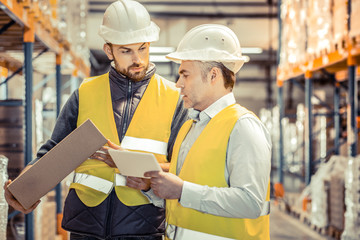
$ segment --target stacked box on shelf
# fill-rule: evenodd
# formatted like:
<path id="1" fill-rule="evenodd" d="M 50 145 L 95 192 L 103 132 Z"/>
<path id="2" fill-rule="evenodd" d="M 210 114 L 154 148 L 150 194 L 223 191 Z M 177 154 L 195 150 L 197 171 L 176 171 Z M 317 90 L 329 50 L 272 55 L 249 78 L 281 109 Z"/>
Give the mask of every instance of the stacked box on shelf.
<path id="1" fill-rule="evenodd" d="M 314 111 L 315 117 L 314 115 L 313 134 L 313 160 L 315 161 L 319 160 L 326 161 L 328 157 L 328 153 L 334 146 L 334 129 L 331 124 L 332 118 L 325 115 L 328 111 L 326 108 L 314 106 Z"/>
<path id="2" fill-rule="evenodd" d="M 333 27 L 334 43 L 338 45 L 339 45 L 345 40 L 348 33 L 348 25 L 347 27 L 348 21 L 348 6 L 346 1 L 342 0 L 333 0 L 332 12 L 333 14 L 333 19 L 332 24 L 333 22 Z M 337 46 L 340 47 L 342 46 Z"/>
<path id="3" fill-rule="evenodd" d="M 25 218 L 24 214 L 20 213 L 22 214 L 17 214 L 17 215 L 8 220 L 7 231 L 7 235 L 6 239 L 9 240 L 13 240 L 24 239 L 25 225 L 25 221 L 24 223 Z M 9 214 L 14 211 L 16 210 L 9 206 Z"/>
<path id="4" fill-rule="evenodd" d="M 57 0 L 58 9 L 57 22 L 57 27 L 61 36 L 71 42 L 71 49 L 78 55 L 85 59 L 89 59 L 89 51 L 87 45 L 87 36 L 86 38 L 87 26 L 88 5 L 87 1 L 81 0 L 75 0 L 71 1 L 63 0 Z"/>
<path id="5" fill-rule="evenodd" d="M 5 105 L 10 101 L 4 100 L 0 101 L 0 102 L 0 154 L 6 156 L 8 159 L 8 168 L 7 170 L 9 179 L 15 179 L 20 173 L 24 167 L 24 130 L 23 126 L 24 122 L 24 106 L 11 106 Z M 23 231 L 24 223 L 24 214 L 19 214 L 12 218 L 8 221 L 7 232 L 7 239 L 12 240 L 19 239 L 19 234 Z M 13 102 L 16 102 L 20 105 L 23 100 L 9 100 Z M 9 214 L 16 210 L 9 206 L 9 207 Z"/>
<path id="6" fill-rule="evenodd" d="M 6 239 L 6 235 L 8 212 L 8 205 L 6 201 L 3 188 L 0 188 L 0 239 Z M 4 186 L 8 179 L 7 170 L 8 160 L 5 156 L 1 155 L 0 156 L 0 186 Z"/>
<path id="7" fill-rule="evenodd" d="M 302 133 L 297 131 L 299 130 L 298 125 L 298 121 L 294 122 L 294 120 L 289 121 L 291 120 L 288 118 L 283 118 L 282 120 L 283 134 L 284 138 L 283 147 L 285 167 L 287 171 L 297 174 L 301 175 L 302 174 L 303 156 L 301 151 L 302 147 L 302 142 L 299 142 L 300 138 L 298 136 Z"/>
<path id="8" fill-rule="evenodd" d="M 360 239 L 360 224 L 359 220 L 360 214 L 360 154 L 356 158 L 350 157 L 348 162 L 348 166 L 346 170 L 345 177 L 345 203 L 346 207 L 345 216 L 345 226 L 344 231 L 342 235 L 342 239 L 351 240 L 356 240 Z"/>
<path id="9" fill-rule="evenodd" d="M 305 11 L 306 7 L 306 1 L 297 1 L 287 0 L 282 2 L 281 7 L 281 19 L 283 23 L 281 42 L 280 65 L 293 64 L 305 61 L 306 34 L 304 34 L 306 28 L 305 23 L 306 15 Z"/>
<path id="10" fill-rule="evenodd" d="M 332 32 L 332 16 L 331 12 L 332 0 L 308 0 L 307 13 L 307 53 L 310 58 L 315 57 L 321 56 L 325 50 L 329 52 L 332 46 L 333 33 Z"/>
<path id="11" fill-rule="evenodd" d="M 55 195 L 55 191 L 51 191 L 40 200 L 42 200 L 38 207 L 36 208 L 34 216 L 36 229 L 35 227 L 35 239 L 38 240 L 42 240 L 55 239 L 56 233 L 56 208 Z"/>
<path id="12" fill-rule="evenodd" d="M 9 160 L 8 167 L 8 171 L 9 179 L 13 179 L 17 177 L 20 172 L 24 167 L 24 130 L 23 126 L 24 112 L 24 106 L 5 106 L 7 100 L 2 100 L 4 101 L 0 101 L 0 154 L 5 155 Z M 22 100 L 17 100 L 18 103 L 21 104 Z"/>
<path id="13" fill-rule="evenodd" d="M 329 225 L 330 221 L 331 208 L 330 195 L 330 185 L 332 177 L 344 179 L 344 174 L 347 164 L 348 159 L 346 157 L 333 155 L 327 162 L 322 163 L 316 173 L 312 176 L 310 185 L 312 196 L 311 224 L 320 228 L 325 228 Z"/>
<path id="14" fill-rule="evenodd" d="M 352 37 L 356 36 L 360 36 L 360 18 L 359 20 L 360 12 L 360 0 L 352 0 L 351 2 L 351 6 L 350 25 L 350 34 L 348 34 Z"/>
<path id="15" fill-rule="evenodd" d="M 342 176 L 333 175 L 330 180 L 329 202 L 330 208 L 329 207 L 330 212 L 329 221 L 330 219 L 329 225 L 336 228 L 336 230 L 341 231 L 344 229 L 344 222 L 345 204 L 344 200 L 345 200 L 344 196 L 345 194 L 344 177 Z"/>
<path id="16" fill-rule="evenodd" d="M 304 148 L 305 130 L 304 126 L 305 122 L 305 108 L 303 104 L 298 104 L 296 114 L 296 127 L 297 139 L 296 137 L 297 147 L 295 153 L 295 157 L 296 161 L 298 164 L 298 173 L 304 176 L 305 155 Z"/>

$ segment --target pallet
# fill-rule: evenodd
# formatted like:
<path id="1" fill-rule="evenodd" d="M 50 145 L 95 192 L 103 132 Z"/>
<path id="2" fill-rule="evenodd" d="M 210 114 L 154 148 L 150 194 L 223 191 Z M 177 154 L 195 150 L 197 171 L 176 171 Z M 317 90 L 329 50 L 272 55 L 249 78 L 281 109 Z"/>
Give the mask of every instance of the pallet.
<path id="1" fill-rule="evenodd" d="M 333 238 L 337 240 L 340 240 L 341 238 L 341 236 L 343 232 L 343 230 L 340 230 L 332 226 L 329 226 L 328 229 L 328 235 Z"/>
<path id="2" fill-rule="evenodd" d="M 346 45 L 348 45 L 345 37 L 343 38 L 341 38 L 337 40 L 334 44 L 334 50 L 339 52 L 344 51 L 348 46 Z"/>
<path id="3" fill-rule="evenodd" d="M 335 48 L 334 46 L 330 46 L 328 47 L 324 47 L 326 48 L 316 50 L 314 53 L 306 53 L 306 58 L 307 62 L 311 62 L 322 57 L 326 57 L 327 56 L 331 53 L 334 52 Z"/>
<path id="4" fill-rule="evenodd" d="M 299 221 L 313 230 L 318 233 L 325 236 L 328 235 L 328 227 L 319 227 L 311 223 L 311 215 L 309 212 L 305 211 L 302 209 L 293 205 L 291 207 L 286 201 L 283 201 L 279 202 L 279 209 L 287 212 L 287 213 L 295 218 L 299 219 Z M 333 235 L 334 231 L 332 228 L 332 233 Z"/>
<path id="5" fill-rule="evenodd" d="M 360 35 L 358 35 L 350 37 L 350 39 L 352 46 L 360 46 Z"/>
<path id="6" fill-rule="evenodd" d="M 307 212 L 300 209 L 296 210 L 294 208 L 294 212 L 293 214 L 294 216 L 298 216 L 298 219 L 305 225 L 306 225 L 316 232 L 322 235 L 327 235 L 327 227 L 319 227 L 311 223 L 311 217 L 310 213 Z"/>
<path id="7" fill-rule="evenodd" d="M 309 224 L 310 228 L 322 235 L 327 235 L 328 233 L 328 227 L 319 227 L 315 225 L 311 224 L 310 225 Z"/>

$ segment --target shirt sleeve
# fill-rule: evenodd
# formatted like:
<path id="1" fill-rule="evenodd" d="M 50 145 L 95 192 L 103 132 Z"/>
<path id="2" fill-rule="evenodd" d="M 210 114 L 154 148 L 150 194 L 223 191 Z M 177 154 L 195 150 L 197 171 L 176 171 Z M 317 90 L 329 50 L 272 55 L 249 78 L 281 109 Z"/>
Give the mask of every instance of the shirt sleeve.
<path id="1" fill-rule="evenodd" d="M 168 150 L 168 159 L 170 162 L 174 144 L 178 133 L 181 127 L 188 118 L 188 109 L 185 108 L 183 102 L 182 98 L 180 95 L 176 108 L 171 126 L 171 133 L 169 138 L 168 147 L 167 152 Z"/>
<path id="2" fill-rule="evenodd" d="M 161 208 L 165 208 L 165 200 L 161 198 L 156 195 L 155 194 L 151 188 L 150 190 L 146 191 L 141 190 L 142 193 L 150 202 L 151 203 L 155 206 Z"/>
<path id="3" fill-rule="evenodd" d="M 194 209 L 202 212 L 224 217 L 245 218 L 256 218 L 260 216 L 266 198 L 270 177 L 271 151 L 271 142 L 269 133 L 260 121 L 251 115 L 247 114 L 240 118 L 235 125 L 229 139 L 228 146 L 226 163 L 225 178 L 230 186 L 225 188 L 209 187 L 187 182 L 184 183 L 180 202 L 182 206 Z"/>
<path id="4" fill-rule="evenodd" d="M 53 131 L 50 139 L 47 140 L 46 143 L 41 146 L 37 153 L 37 157 L 32 161 L 28 164 L 33 164 L 39 159 L 43 156 L 49 151 L 58 143 L 74 130 L 77 128 L 78 110 L 79 106 L 78 95 L 78 90 L 73 92 L 73 93 L 65 104 L 60 113 L 57 120 Z"/>

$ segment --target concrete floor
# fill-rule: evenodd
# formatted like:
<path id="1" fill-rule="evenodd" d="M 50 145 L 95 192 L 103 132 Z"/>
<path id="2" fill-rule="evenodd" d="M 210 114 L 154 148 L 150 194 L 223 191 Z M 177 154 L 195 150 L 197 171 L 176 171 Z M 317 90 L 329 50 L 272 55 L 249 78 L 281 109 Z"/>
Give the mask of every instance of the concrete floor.
<path id="1" fill-rule="evenodd" d="M 271 205 L 270 222 L 270 239 L 273 240 L 333 240 L 333 238 L 321 235 L 306 225 L 296 218 L 288 214 L 283 211 L 279 210 L 279 208 L 273 204 Z"/>

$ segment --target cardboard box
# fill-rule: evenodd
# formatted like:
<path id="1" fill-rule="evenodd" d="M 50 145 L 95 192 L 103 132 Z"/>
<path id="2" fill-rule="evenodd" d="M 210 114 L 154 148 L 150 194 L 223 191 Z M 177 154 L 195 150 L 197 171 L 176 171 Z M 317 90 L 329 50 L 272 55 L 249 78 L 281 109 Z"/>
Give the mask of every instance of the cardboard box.
<path id="1" fill-rule="evenodd" d="M 29 208 L 43 196 L 57 185 L 63 179 L 82 163 L 92 154 L 107 142 L 107 140 L 89 119 L 87 120 L 59 143 L 31 167 L 19 175 L 8 187 L 9 190 L 25 209 Z"/>
<path id="2" fill-rule="evenodd" d="M 24 106 L 20 105 L 21 106 L 9 106 L 1 105 L 2 104 L 6 104 L 10 102 L 13 102 L 18 104 L 22 104 L 22 100 L 0 100 L 0 125 L 2 127 L 23 127 L 24 119 Z"/>

